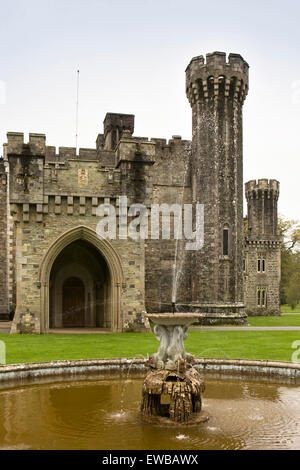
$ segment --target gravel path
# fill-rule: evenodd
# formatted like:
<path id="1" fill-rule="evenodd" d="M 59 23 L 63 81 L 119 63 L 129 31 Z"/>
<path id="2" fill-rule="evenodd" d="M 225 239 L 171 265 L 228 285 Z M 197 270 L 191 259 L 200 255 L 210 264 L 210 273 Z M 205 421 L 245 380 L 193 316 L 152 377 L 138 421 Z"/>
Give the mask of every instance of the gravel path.
<path id="1" fill-rule="evenodd" d="M 11 322 L 7 321 L 1 321 L 0 324 L 0 333 L 5 333 L 9 334 L 11 325 Z"/>
<path id="2" fill-rule="evenodd" d="M 211 331 L 300 331 L 300 326 L 256 326 L 258 327 L 250 326 L 196 326 L 188 328 L 191 331 L 200 331 L 204 330 Z M 51 330 L 51 333 L 74 333 L 91 333 L 103 333 L 107 332 L 100 329 L 84 329 L 68 331 L 60 329 L 62 330 Z M 9 334 L 10 330 L 10 322 L 0 322 L 0 333 Z"/>
<path id="3" fill-rule="evenodd" d="M 191 327 L 190 330 L 198 331 L 199 330 L 204 330 L 225 331 L 300 331 L 300 326 L 273 326 L 267 327 L 259 326 L 261 327 L 247 326 L 231 326 L 233 327 L 228 326 L 224 327 L 215 326 L 207 326 L 209 327 L 203 326 L 204 327 L 199 326 L 201 327 Z"/>

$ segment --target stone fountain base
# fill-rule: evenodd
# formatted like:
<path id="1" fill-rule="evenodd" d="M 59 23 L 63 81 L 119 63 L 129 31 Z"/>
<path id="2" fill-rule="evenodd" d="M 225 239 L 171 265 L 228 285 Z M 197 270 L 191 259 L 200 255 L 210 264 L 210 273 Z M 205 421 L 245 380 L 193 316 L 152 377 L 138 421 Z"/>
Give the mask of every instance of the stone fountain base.
<path id="1" fill-rule="evenodd" d="M 143 420 L 153 424 L 174 425 L 198 424 L 208 420 L 207 413 L 202 412 L 202 400 L 201 396 L 205 388 L 204 383 L 198 372 L 193 366 L 194 359 L 192 355 L 185 352 L 184 345 L 189 325 L 199 318 L 199 314 L 183 313 L 145 314 L 146 318 L 155 324 L 153 330 L 156 337 L 160 342 L 158 352 L 150 356 L 146 364 L 150 369 L 144 381 L 142 395 L 141 412 Z"/>
<path id="2" fill-rule="evenodd" d="M 183 372 L 153 369 L 148 372 L 143 385 L 141 409 L 142 419 L 147 422 L 154 424 L 169 425 L 176 425 L 180 424 L 185 425 L 199 424 L 208 420 L 208 413 L 201 411 L 202 405 L 201 393 L 203 393 L 205 389 L 204 383 L 196 369 L 191 368 Z"/>
<path id="3" fill-rule="evenodd" d="M 194 324 L 195 326 L 199 325 L 200 326 L 206 326 L 238 325 L 248 325 L 247 316 L 244 304 L 240 303 L 209 304 L 193 303 L 188 304 L 180 304 L 180 308 L 181 312 L 185 312 L 194 313 L 198 314 L 198 318 Z"/>

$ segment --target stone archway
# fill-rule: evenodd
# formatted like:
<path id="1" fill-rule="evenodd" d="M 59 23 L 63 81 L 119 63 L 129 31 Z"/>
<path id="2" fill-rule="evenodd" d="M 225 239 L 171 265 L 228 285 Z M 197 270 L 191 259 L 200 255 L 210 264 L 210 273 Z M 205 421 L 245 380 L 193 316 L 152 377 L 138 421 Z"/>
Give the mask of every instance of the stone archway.
<path id="1" fill-rule="evenodd" d="M 85 240 L 80 239 L 72 242 L 63 249 L 56 258 L 52 266 L 49 285 L 50 295 L 49 324 L 50 328 L 82 328 L 86 327 L 90 328 L 97 327 L 111 330 L 112 326 L 110 303 L 110 292 L 111 276 L 106 261 L 97 249 L 91 244 Z"/>
<path id="2" fill-rule="evenodd" d="M 110 276 L 110 282 L 108 288 L 108 300 L 106 308 L 109 309 L 108 315 L 110 319 L 110 331 L 122 331 L 121 319 L 121 292 L 123 281 L 123 272 L 119 255 L 108 240 L 99 238 L 94 230 L 84 226 L 79 226 L 66 232 L 56 239 L 54 243 L 49 248 L 43 258 L 39 272 L 39 276 L 41 291 L 41 333 L 46 333 L 49 331 L 50 313 L 50 277 L 53 266 L 58 257 L 63 251 L 67 247 L 71 244 L 79 240 L 85 241 L 98 251 L 101 257 L 105 260 Z"/>

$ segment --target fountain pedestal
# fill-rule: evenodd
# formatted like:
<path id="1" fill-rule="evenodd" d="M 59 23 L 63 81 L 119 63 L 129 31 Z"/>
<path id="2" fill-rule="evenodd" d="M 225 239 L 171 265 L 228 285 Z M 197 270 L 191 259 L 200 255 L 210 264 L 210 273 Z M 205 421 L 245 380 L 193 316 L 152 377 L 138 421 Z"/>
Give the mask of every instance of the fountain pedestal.
<path id="1" fill-rule="evenodd" d="M 156 337 L 160 342 L 158 352 L 150 356 L 146 364 L 149 368 L 143 386 L 141 410 L 143 419 L 152 423 L 168 425 L 173 424 L 196 424 L 208 420 L 208 415 L 201 410 L 202 406 L 201 394 L 205 389 L 204 383 L 198 372 L 193 366 L 193 356 L 185 352 L 184 341 L 187 337 L 188 326 L 197 320 L 198 314 L 180 313 L 174 314 L 146 314 L 147 319 L 155 324 L 153 330 Z"/>

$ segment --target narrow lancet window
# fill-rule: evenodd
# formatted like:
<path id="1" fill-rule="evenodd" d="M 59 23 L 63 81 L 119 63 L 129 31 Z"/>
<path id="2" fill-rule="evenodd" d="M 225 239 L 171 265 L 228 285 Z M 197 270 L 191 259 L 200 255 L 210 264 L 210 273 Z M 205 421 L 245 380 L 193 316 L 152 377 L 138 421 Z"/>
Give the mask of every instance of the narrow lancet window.
<path id="1" fill-rule="evenodd" d="M 228 256 L 229 252 L 229 238 L 228 234 L 229 230 L 228 229 L 224 229 L 223 232 L 223 255 Z"/>
<path id="2" fill-rule="evenodd" d="M 262 296 L 261 301 L 261 306 L 264 307 L 265 305 L 265 291 L 263 288 L 261 292 L 261 298 Z"/>

